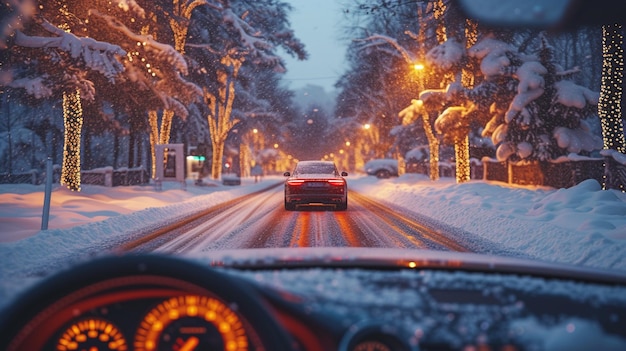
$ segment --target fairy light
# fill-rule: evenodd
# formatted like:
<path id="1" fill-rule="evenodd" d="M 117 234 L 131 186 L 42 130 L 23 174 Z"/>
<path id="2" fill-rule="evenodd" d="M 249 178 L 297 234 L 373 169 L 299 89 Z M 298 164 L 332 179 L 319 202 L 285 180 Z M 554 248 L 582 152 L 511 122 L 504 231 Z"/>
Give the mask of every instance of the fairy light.
<path id="1" fill-rule="evenodd" d="M 622 26 L 618 24 L 606 25 L 602 27 L 603 34 L 602 38 L 603 56 L 602 77 L 600 96 L 598 107 L 598 114 L 601 121 L 604 149 L 613 149 L 623 154 L 626 154 L 626 143 L 622 121 L 622 114 L 621 103 L 623 96 L 624 62 L 624 55 Z M 622 192 L 626 192 L 625 184 L 612 184 L 612 186 L 617 185 Z M 607 189 L 606 174 L 603 177 L 603 188 Z"/>
<path id="2" fill-rule="evenodd" d="M 165 110 L 163 111 L 160 135 L 160 142 L 161 144 L 165 144 L 169 143 L 171 130 L 172 121 L 174 116 L 174 112 L 171 110 Z"/>
<path id="3" fill-rule="evenodd" d="M 478 36 L 477 27 L 477 23 L 468 19 L 467 18 L 465 26 L 465 35 L 466 41 L 465 45 L 466 49 L 471 48 L 477 41 Z M 474 83 L 474 74 L 468 69 L 463 67 L 462 71 L 462 75 L 461 82 L 464 87 L 469 88 L 473 87 Z"/>
<path id="4" fill-rule="evenodd" d="M 430 160 L 429 164 L 430 166 L 430 179 L 434 181 L 439 180 L 439 141 L 435 135 L 432 126 L 430 122 L 430 117 L 424 106 L 423 100 L 416 100 L 412 103 L 414 103 L 421 112 L 423 123 L 424 130 L 429 144 Z"/>
<path id="5" fill-rule="evenodd" d="M 624 64 L 624 56 L 622 26 L 618 24 L 606 25 L 602 27 L 603 33 L 603 56 L 602 79 L 600 97 L 598 107 L 598 111 L 601 121 L 605 149 L 614 149 L 623 154 L 626 154 L 626 143 L 622 121 L 622 115 L 621 104 L 623 92 Z"/>
<path id="6" fill-rule="evenodd" d="M 170 19 L 170 27 L 174 35 L 175 50 L 183 54 L 185 53 L 185 46 L 190 20 L 194 9 L 199 6 L 203 5 L 204 1 L 187 1 L 173 0 L 172 4 L 173 12 L 175 18 L 184 18 L 188 21 L 183 21 Z"/>
<path id="7" fill-rule="evenodd" d="M 470 164 L 469 141 L 469 128 L 460 128 L 459 134 L 454 137 L 454 141 L 456 165 L 456 179 L 457 183 L 462 183 L 470 180 L 471 165 Z M 468 49 L 476 43 L 478 35 L 477 34 L 477 23 L 468 19 L 465 24 L 465 34 L 466 40 L 465 47 Z M 474 85 L 474 75 L 472 71 L 464 67 L 461 72 L 461 84 L 466 88 L 472 88 Z"/>
<path id="8" fill-rule="evenodd" d="M 65 136 L 62 171 L 60 183 L 67 186 L 71 191 L 80 191 L 81 179 L 80 153 L 81 133 L 83 121 L 82 114 L 82 106 L 80 98 L 80 93 L 78 90 L 74 93 L 63 93 L 63 109 Z"/>
<path id="9" fill-rule="evenodd" d="M 470 168 L 469 145 L 469 137 L 468 133 L 464 133 L 464 135 L 455 137 L 455 141 L 454 144 L 455 148 L 456 164 L 456 179 L 457 183 L 461 183 L 466 182 L 470 180 Z"/>
<path id="10" fill-rule="evenodd" d="M 466 44 L 466 48 L 470 48 L 471 47 L 477 42 L 478 36 L 478 26 L 477 22 L 473 21 L 470 19 L 466 19 L 465 32 Z"/>
<path id="11" fill-rule="evenodd" d="M 442 17 L 443 17 L 446 10 L 446 6 L 443 1 L 444 0 L 439 0 L 434 3 L 433 14 L 438 23 L 436 30 L 437 41 L 441 44 L 447 40 L 446 30 L 444 22 Z"/>
<path id="12" fill-rule="evenodd" d="M 149 133 L 150 140 L 152 167 L 151 172 L 153 180 L 156 176 L 156 153 L 155 146 L 159 139 L 159 135 L 157 117 L 157 111 L 153 110 L 148 111 L 149 118 L 150 134 Z"/>

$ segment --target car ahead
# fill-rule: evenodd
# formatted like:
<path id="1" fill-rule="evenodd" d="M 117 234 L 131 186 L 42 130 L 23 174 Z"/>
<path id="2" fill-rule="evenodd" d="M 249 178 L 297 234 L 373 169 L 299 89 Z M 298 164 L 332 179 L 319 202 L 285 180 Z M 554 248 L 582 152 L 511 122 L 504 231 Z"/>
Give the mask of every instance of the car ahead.
<path id="1" fill-rule="evenodd" d="M 344 177 L 348 175 L 345 171 L 340 173 L 333 161 L 299 161 L 296 166 L 293 172 L 285 172 L 283 176 L 288 177 L 285 182 L 284 187 L 284 206 L 287 211 L 295 210 L 297 206 L 333 206 L 338 210 L 346 210 L 348 205 L 347 187 L 347 183 Z"/>
<path id="2" fill-rule="evenodd" d="M 0 349 L 8 351 L 69 350 L 202 350 L 340 351 L 495 350 L 624 350 L 626 346 L 626 275 L 611 271 L 465 253 L 408 249 L 325 248 L 269 248 L 214 251 L 210 254 L 183 258 L 164 255 L 120 255 L 100 257 L 68 267 L 32 286 L 0 314 Z"/>
<path id="3" fill-rule="evenodd" d="M 392 176 L 398 176 L 398 161 L 394 159 L 374 159 L 369 161 L 364 165 L 364 169 L 367 174 L 375 176 L 378 178 L 383 179 L 388 178 Z"/>

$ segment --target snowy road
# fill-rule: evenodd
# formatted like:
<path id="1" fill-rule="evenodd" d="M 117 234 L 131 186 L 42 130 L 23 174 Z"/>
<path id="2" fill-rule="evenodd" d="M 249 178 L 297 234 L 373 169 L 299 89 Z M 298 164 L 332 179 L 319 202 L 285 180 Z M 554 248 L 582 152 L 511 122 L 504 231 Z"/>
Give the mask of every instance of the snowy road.
<path id="1" fill-rule="evenodd" d="M 260 192 L 251 194 L 207 210 L 182 224 L 175 224 L 125 245 L 122 249 L 139 252 L 155 251 L 160 252 L 190 253 L 225 249 L 279 247 L 313 247 L 317 246 L 332 247 L 376 247 L 425 248 L 439 250 L 470 251 L 467 247 L 456 242 L 445 235 L 420 224 L 414 220 L 354 192 L 349 193 L 349 207 L 347 211 L 334 211 L 330 208 L 319 207 L 301 208 L 297 211 L 286 211 L 283 207 L 283 189 L 279 185 Z"/>

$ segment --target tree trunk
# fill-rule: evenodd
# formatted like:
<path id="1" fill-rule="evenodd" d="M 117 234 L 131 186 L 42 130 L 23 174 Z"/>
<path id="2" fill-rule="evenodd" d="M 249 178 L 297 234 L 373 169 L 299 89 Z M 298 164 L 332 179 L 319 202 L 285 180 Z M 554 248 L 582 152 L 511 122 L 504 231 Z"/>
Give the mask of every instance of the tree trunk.
<path id="1" fill-rule="evenodd" d="M 455 138 L 454 146 L 455 150 L 456 170 L 456 179 L 457 183 L 462 183 L 466 182 L 470 180 L 470 173 L 469 150 L 469 138 L 468 134 L 465 134 L 465 137 Z"/>
<path id="2" fill-rule="evenodd" d="M 212 146 L 213 150 L 212 159 L 212 179 L 218 180 L 221 176 L 222 166 L 222 161 L 224 150 L 224 145 L 225 145 L 224 141 L 220 141 L 218 140 L 212 139 Z"/>
<path id="3" fill-rule="evenodd" d="M 80 191 L 81 178 L 80 144 L 82 128 L 82 108 L 79 91 L 63 94 L 64 129 L 65 131 L 63 161 L 61 179 L 61 184 L 66 186 L 73 191 Z"/>
<path id="4" fill-rule="evenodd" d="M 621 153 L 626 153 L 626 142 L 624 132 L 623 105 L 624 51 L 624 44 L 622 27 L 617 24 L 603 26 L 603 61 L 602 84 L 600 98 L 598 106 L 601 123 L 605 149 L 614 149 Z"/>

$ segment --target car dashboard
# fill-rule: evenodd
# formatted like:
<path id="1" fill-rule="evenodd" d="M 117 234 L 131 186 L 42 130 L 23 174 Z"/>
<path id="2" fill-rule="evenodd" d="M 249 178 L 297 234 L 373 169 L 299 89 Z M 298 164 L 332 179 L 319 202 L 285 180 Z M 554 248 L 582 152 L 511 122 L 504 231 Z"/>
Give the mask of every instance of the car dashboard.
<path id="1" fill-rule="evenodd" d="M 446 265 L 436 268 L 423 268 L 420 264 L 391 267 L 359 265 L 352 261 L 329 262 L 317 266 L 301 262 L 286 266 L 273 263 L 233 266 L 221 261 L 202 262 L 165 256 L 142 256 L 105 257 L 65 270 L 35 286 L 10 304 L 0 318 L 0 347 L 4 350 L 169 350 L 332 350 L 353 351 L 376 350 L 536 350 L 567 349 L 568 345 L 587 346 L 603 349 L 622 349 L 626 343 L 626 285 L 607 282 L 590 282 L 519 274 L 467 271 Z"/>

